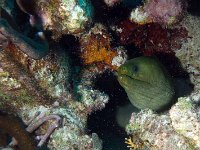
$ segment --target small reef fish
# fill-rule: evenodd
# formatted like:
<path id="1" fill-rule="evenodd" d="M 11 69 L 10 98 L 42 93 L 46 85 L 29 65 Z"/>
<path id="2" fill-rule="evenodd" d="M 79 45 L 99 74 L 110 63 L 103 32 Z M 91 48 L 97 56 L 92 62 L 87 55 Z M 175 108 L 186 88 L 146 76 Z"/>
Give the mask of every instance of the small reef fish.
<path id="1" fill-rule="evenodd" d="M 165 68 L 156 58 L 150 57 L 146 57 L 142 56 L 144 57 L 140 57 L 129 60 L 124 64 L 119 67 L 117 72 L 118 80 L 120 84 L 125 90 L 130 101 L 133 105 L 140 109 L 144 109 L 147 108 L 151 109 L 155 111 L 160 111 L 168 106 L 173 102 L 175 94 L 174 86 L 173 86 L 171 77 Z"/>

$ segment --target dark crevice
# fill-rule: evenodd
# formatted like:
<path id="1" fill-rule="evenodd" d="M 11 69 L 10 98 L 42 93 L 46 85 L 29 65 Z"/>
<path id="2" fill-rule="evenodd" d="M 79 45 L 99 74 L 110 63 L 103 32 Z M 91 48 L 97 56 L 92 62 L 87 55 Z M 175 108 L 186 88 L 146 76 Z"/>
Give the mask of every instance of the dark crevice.
<path id="1" fill-rule="evenodd" d="M 127 146 L 124 142 L 124 138 L 128 137 L 124 129 L 118 125 L 116 118 L 118 108 L 126 105 L 130 103 L 125 92 L 121 86 L 119 84 L 116 78 L 113 74 L 114 73 L 106 72 L 104 74 L 97 76 L 95 84 L 95 89 L 97 89 L 101 91 L 103 91 L 109 95 L 109 101 L 104 109 L 100 111 L 93 112 L 88 118 L 87 130 L 89 134 L 93 133 L 97 133 L 99 136 L 103 141 L 103 150 L 127 150 Z"/>
<path id="2" fill-rule="evenodd" d="M 200 1 L 198 0 L 188 0 L 188 9 L 187 9 L 189 13 L 190 13 L 195 16 L 200 16 Z"/>

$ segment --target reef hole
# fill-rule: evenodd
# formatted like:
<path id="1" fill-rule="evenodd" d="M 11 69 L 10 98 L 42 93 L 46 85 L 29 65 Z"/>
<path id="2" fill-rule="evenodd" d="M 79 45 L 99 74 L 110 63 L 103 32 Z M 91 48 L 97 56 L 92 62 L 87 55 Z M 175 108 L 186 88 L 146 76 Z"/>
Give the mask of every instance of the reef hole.
<path id="1" fill-rule="evenodd" d="M 113 73 L 112 73 L 108 71 L 96 77 L 95 88 L 108 94 L 110 99 L 106 106 L 103 110 L 94 112 L 88 117 L 87 128 L 87 130 L 88 134 L 97 133 L 102 140 L 103 142 L 103 150 L 127 150 L 127 146 L 124 142 L 124 138 L 127 137 L 125 130 L 118 125 L 116 118 L 117 109 L 122 106 L 124 106 L 129 103 L 130 103 L 128 99 L 126 94 L 123 89 L 119 84 L 116 78 Z"/>
<path id="2" fill-rule="evenodd" d="M 128 18 L 130 13 L 131 9 L 128 9 L 124 7 L 120 4 L 116 4 L 118 5 L 112 7 L 108 7 L 103 1 L 104 0 L 95 0 L 91 2 L 94 7 L 94 22 L 98 22 L 104 24 L 105 26 L 105 24 L 109 25 L 120 21 L 121 20 L 125 19 L 123 18 Z"/>
<path id="3" fill-rule="evenodd" d="M 200 16 L 200 8 L 199 10 L 200 6 L 200 1 L 198 0 L 188 0 L 188 12 L 192 14 L 192 15 L 199 16 Z"/>

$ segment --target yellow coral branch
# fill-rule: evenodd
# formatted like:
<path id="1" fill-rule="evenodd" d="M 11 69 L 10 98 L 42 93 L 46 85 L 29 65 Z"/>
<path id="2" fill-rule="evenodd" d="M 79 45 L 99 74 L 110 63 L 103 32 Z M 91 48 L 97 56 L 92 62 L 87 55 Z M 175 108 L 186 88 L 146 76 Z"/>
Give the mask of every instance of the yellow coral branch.
<path id="1" fill-rule="evenodd" d="M 137 140 L 133 140 L 130 136 L 129 138 L 125 138 L 125 143 L 126 143 L 128 148 L 130 148 L 130 150 L 136 150 L 144 146 L 142 142 Z"/>

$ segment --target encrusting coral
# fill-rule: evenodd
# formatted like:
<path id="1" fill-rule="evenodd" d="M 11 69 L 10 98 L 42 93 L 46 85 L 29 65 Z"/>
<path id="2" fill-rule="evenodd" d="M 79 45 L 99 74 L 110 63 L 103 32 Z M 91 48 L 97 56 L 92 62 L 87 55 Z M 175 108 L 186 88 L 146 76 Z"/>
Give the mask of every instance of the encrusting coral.
<path id="1" fill-rule="evenodd" d="M 148 23 L 152 22 L 166 25 L 170 25 L 175 23 L 181 20 L 184 15 L 186 11 L 187 6 L 187 2 L 182 0 L 145 0 L 143 6 L 140 6 L 132 10 L 130 17 L 130 20 L 137 23 L 142 24 Z"/>
<path id="2" fill-rule="evenodd" d="M 96 26 L 91 29 L 89 34 L 84 34 L 86 35 L 81 36 L 80 40 L 81 50 L 81 58 L 83 59 L 83 63 L 86 65 L 93 64 L 97 63 L 96 64 L 104 68 L 104 66 L 110 67 L 112 69 L 116 69 L 116 66 L 113 66 L 112 63 L 113 58 L 117 56 L 117 51 L 113 50 L 110 44 L 111 39 L 110 35 L 106 32 L 106 30 L 104 26 L 100 24 L 96 24 Z"/>
<path id="3" fill-rule="evenodd" d="M 86 108 L 88 114 L 89 112 L 89 114 L 94 111 L 101 110 L 104 108 L 105 108 L 106 103 L 108 102 L 109 98 L 107 94 L 98 90 L 93 89 L 93 81 L 97 74 L 99 74 L 103 72 L 98 69 L 98 67 L 92 66 L 85 68 L 81 70 L 81 74 L 79 78 L 80 82 L 79 82 L 75 85 L 77 89 L 76 90 L 80 100 L 84 105 Z"/>
<path id="4" fill-rule="evenodd" d="M 166 114 L 161 114 L 161 115 L 154 113 L 150 110 L 143 110 L 137 114 L 133 113 L 130 120 L 130 123 L 127 125 L 126 130 L 128 134 L 132 134 L 133 136 L 136 134 L 140 140 L 144 142 L 145 146 L 146 146 L 150 149 L 163 150 L 174 149 L 179 150 L 183 150 L 194 149 L 194 145 L 187 140 L 187 139 L 180 135 L 176 132 L 171 124 L 171 122 L 170 117 Z"/>
<path id="5" fill-rule="evenodd" d="M 127 57 L 125 48 L 121 46 L 116 47 L 112 47 L 111 44 L 112 38 L 110 34 L 108 32 L 106 28 L 106 27 L 101 24 L 95 24 L 95 26 L 94 27 L 90 29 L 88 33 L 81 36 L 80 39 L 80 44 L 81 48 L 80 57 L 82 58 L 84 66 L 85 65 L 93 65 L 97 66 L 100 72 L 107 69 L 114 70 L 115 70 L 127 60 Z"/>
<path id="6" fill-rule="evenodd" d="M 54 33 L 53 37 L 57 38 L 61 36 L 63 34 L 71 34 L 78 35 L 84 32 L 85 28 L 89 25 L 93 16 L 93 6 L 92 6 L 90 1 L 86 0 L 62 0 L 44 1 L 40 1 L 42 0 L 38 1 L 36 5 L 37 7 L 36 13 L 41 19 L 43 23 L 43 27 L 50 30 Z"/>
<path id="7" fill-rule="evenodd" d="M 198 107 L 196 106 L 194 102 L 191 101 L 189 97 L 183 97 L 179 98 L 177 103 L 171 108 L 169 112 L 171 120 L 172 120 L 172 125 L 176 132 L 185 137 L 193 143 L 194 143 L 195 147 L 199 149 L 200 147 L 200 141 L 199 143 L 200 135 L 200 126 L 199 115 L 200 111 Z"/>
<path id="8" fill-rule="evenodd" d="M 174 56 L 174 50 L 176 49 L 180 49 L 180 48 L 185 40 L 186 42 L 188 37 L 188 33 L 187 29 L 181 26 L 180 27 L 168 28 L 162 27 L 162 26 L 158 24 L 152 23 L 141 25 L 138 24 L 127 20 L 123 20 L 125 21 L 119 22 L 121 23 L 114 28 L 114 29 L 119 37 L 121 44 L 125 45 L 130 44 L 134 44 L 143 54 L 144 55 L 148 56 L 155 55 L 158 53 L 173 54 Z"/>
<path id="9" fill-rule="evenodd" d="M 189 14 L 185 16 L 185 17 L 181 23 L 183 27 L 187 29 L 188 33 L 188 40 L 183 42 L 181 47 L 180 49 L 176 49 L 175 52 L 176 57 L 179 59 L 183 67 L 189 74 L 191 82 L 195 85 L 194 88 L 193 92 L 191 94 L 191 98 L 198 103 L 200 99 L 200 58 L 199 51 L 200 43 L 198 42 L 200 38 L 200 29 L 199 31 L 200 25 L 200 18 L 198 17 L 193 16 Z"/>
<path id="10" fill-rule="evenodd" d="M 126 128 L 126 131 L 130 134 L 134 135 L 138 135 L 139 137 L 144 143 L 147 147 L 151 148 L 162 149 L 162 150 L 167 149 L 178 149 L 182 150 L 193 149 L 199 149 L 200 147 L 199 139 L 200 135 L 199 109 L 195 103 L 188 97 L 178 97 L 178 102 L 174 105 L 172 107 L 169 111 L 169 113 L 161 114 L 156 114 L 149 110 L 144 110 L 137 114 L 133 113 L 129 123 Z"/>
<path id="11" fill-rule="evenodd" d="M 147 0 L 144 5 L 144 10 L 147 14 L 150 19 L 154 22 L 157 22 L 165 24 L 170 24 L 176 22 L 181 15 L 183 15 L 184 12 L 186 8 L 186 2 L 185 2 L 181 0 Z"/>

